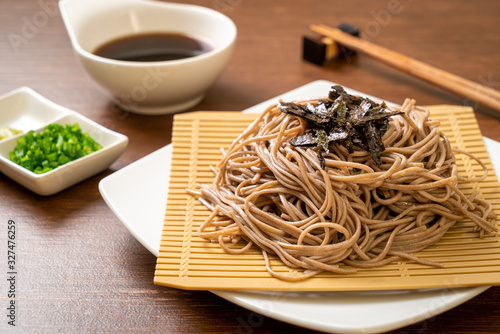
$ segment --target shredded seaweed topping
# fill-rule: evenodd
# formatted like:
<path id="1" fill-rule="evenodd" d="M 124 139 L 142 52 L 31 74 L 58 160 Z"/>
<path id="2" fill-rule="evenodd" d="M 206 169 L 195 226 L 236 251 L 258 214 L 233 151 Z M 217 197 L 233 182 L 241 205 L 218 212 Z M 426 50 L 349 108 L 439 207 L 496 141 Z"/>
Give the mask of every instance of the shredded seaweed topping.
<path id="1" fill-rule="evenodd" d="M 385 111 L 387 107 L 384 101 L 379 104 L 367 98 L 348 94 L 340 85 L 332 86 L 327 99 L 320 100 L 314 105 L 310 103 L 304 105 L 292 102 L 280 102 L 278 106 L 282 112 L 300 117 L 307 122 L 306 134 L 289 139 L 292 146 L 313 147 L 318 149 L 318 155 L 322 168 L 326 167 L 322 151 L 329 153 L 329 145 L 333 142 L 338 142 L 345 145 L 349 153 L 354 153 L 354 146 L 369 151 L 373 160 L 377 165 L 381 165 L 381 154 L 385 149 L 382 138 L 387 128 L 388 118 L 403 113 L 399 111 Z"/>

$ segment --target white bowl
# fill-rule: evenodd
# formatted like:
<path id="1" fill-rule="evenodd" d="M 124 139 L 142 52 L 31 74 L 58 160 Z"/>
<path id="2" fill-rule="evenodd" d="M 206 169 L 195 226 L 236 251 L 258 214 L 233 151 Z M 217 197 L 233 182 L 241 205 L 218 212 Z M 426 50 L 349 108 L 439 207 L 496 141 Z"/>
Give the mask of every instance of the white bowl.
<path id="1" fill-rule="evenodd" d="M 121 154 L 128 144 L 128 137 L 110 130 L 87 118 L 71 110 L 58 105 L 48 100 L 27 87 L 22 87 L 0 97 L 0 128 L 7 126 L 24 131 L 22 133 L 10 138 L 0 141 L 0 171 L 10 178 L 39 195 L 52 195 L 108 168 Z M 30 130 L 39 132 L 51 123 L 55 123 L 64 125 L 78 123 L 83 132 L 86 132 L 103 147 L 99 150 L 42 174 L 37 174 L 9 160 L 9 154 L 16 147 L 18 138 Z"/>
<path id="2" fill-rule="evenodd" d="M 226 66 L 232 53 L 237 32 L 234 24 L 229 18 L 214 10 L 200 6 L 144 0 L 61 0 L 59 4 L 62 16 L 73 47 L 80 62 L 91 77 L 114 96 L 114 101 L 119 107 L 135 113 L 152 115 L 167 114 L 189 109 L 200 102 Z M 190 35 L 205 41 L 215 47 L 212 51 L 190 58 L 166 61 L 146 62 L 121 61 L 100 57 L 92 53 L 100 46 L 114 39 L 135 34 L 160 32 L 178 33 Z"/>

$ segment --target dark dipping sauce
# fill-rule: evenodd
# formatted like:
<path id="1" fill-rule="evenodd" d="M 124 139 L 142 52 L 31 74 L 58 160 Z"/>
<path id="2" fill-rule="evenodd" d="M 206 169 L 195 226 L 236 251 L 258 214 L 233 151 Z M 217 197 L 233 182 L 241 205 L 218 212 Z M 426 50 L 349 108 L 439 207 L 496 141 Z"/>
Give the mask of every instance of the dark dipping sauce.
<path id="1" fill-rule="evenodd" d="M 111 59 L 117 60 L 141 62 L 149 62 L 175 60 L 189 58 L 203 54 L 213 50 L 212 46 L 204 41 L 187 35 L 175 33 L 149 33 L 143 34 L 131 35 L 112 40 L 98 47 L 93 53 L 98 56 Z"/>

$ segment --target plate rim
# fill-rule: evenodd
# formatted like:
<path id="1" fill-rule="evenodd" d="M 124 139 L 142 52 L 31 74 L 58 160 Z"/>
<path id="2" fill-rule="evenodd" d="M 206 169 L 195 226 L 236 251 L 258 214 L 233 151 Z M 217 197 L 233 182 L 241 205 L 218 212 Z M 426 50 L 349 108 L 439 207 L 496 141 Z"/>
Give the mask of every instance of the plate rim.
<path id="1" fill-rule="evenodd" d="M 453 292 L 449 295 L 457 298 L 450 298 L 445 302 L 437 303 L 430 309 L 421 310 L 409 317 L 372 325 L 368 328 L 366 325 L 350 326 L 301 319 L 292 314 L 284 312 L 273 312 L 264 308 L 258 303 L 259 299 L 263 302 L 268 300 L 258 297 L 266 294 L 247 291 L 210 291 L 216 295 L 228 301 L 254 312 L 288 323 L 302 327 L 327 332 L 362 333 L 369 331 L 387 331 L 410 325 L 435 316 L 451 309 L 475 297 L 489 288 L 488 285 L 468 288 L 459 288 L 457 294 Z M 172 143 L 161 148 L 109 175 L 101 180 L 99 184 L 99 190 L 103 199 L 117 217 L 135 238 L 154 255 L 158 257 L 159 241 L 157 247 L 144 239 L 139 230 L 125 217 L 109 192 L 109 187 L 113 185 L 114 180 L 134 169 L 140 168 L 151 160 L 165 158 L 172 154 Z M 246 109 L 242 112 L 255 112 L 265 106 L 277 101 L 277 99 L 295 95 L 318 86 L 323 87 L 337 84 L 327 80 L 315 80 Z M 485 144 L 494 145 L 500 143 L 484 137 Z M 352 92 L 359 94 L 368 95 L 352 89 L 348 89 Z M 166 205 L 166 192 L 163 188 L 164 195 Z M 433 289 L 439 292 L 443 289 Z M 254 294 L 249 299 L 248 294 Z M 166 180 L 168 188 L 168 176 Z"/>

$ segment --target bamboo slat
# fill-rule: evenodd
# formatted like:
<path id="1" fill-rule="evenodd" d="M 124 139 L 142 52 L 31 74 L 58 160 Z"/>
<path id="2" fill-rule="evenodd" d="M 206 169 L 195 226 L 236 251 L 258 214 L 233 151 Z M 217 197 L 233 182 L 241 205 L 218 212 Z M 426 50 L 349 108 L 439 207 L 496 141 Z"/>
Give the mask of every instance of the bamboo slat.
<path id="1" fill-rule="evenodd" d="M 196 231 L 209 214 L 207 209 L 186 192 L 187 188 L 196 189 L 196 183 L 212 183 L 213 177 L 209 167 L 217 164 L 221 157 L 220 147 L 227 148 L 236 136 L 258 116 L 236 112 L 198 112 L 175 115 L 173 131 L 173 153 L 168 197 L 159 255 L 155 273 L 154 283 L 183 289 L 204 290 L 219 289 L 306 291 L 328 291 L 444 288 L 500 284 L 500 235 L 487 235 L 482 238 L 473 230 L 471 221 L 458 222 L 438 243 L 416 254 L 421 258 L 443 263 L 445 268 L 433 268 L 406 261 L 400 261 L 375 269 L 359 269 L 356 274 L 346 276 L 324 273 L 304 281 L 293 283 L 273 278 L 267 273 L 263 258 L 259 250 L 253 249 L 247 253 L 239 255 L 226 254 L 217 244 L 198 237 Z M 479 190 L 479 196 L 491 202 L 496 212 L 500 218 L 500 186 L 489 159 L 472 109 L 468 107 L 452 106 L 431 106 L 431 118 L 441 120 L 441 129 L 449 138 L 453 146 L 472 152 L 481 158 L 489 170 L 488 179 L 480 183 L 462 187 L 464 193 L 469 194 L 474 190 Z M 473 176 L 483 171 L 467 156 L 456 156 L 461 175 Z M 275 258 L 271 258 L 272 268 L 280 273 L 295 273 Z"/>

